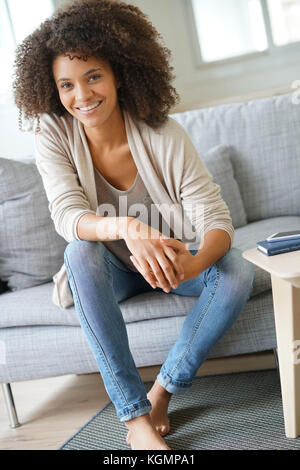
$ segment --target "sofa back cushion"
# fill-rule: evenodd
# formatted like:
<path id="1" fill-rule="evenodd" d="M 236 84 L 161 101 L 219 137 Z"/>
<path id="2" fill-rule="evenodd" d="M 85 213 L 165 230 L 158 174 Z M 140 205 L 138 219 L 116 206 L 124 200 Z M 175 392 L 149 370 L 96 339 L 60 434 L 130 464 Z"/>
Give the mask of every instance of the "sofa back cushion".
<path id="1" fill-rule="evenodd" d="M 233 166 L 234 176 L 238 183 L 246 213 L 248 222 L 259 220 L 272 217 L 292 215 L 300 216 L 300 104 L 293 104 L 293 93 L 280 96 L 252 101 L 245 103 L 238 103 L 197 110 L 188 111 L 170 115 L 184 127 L 191 138 L 200 156 L 216 145 L 224 144 L 230 147 L 230 158 Z"/>
<path id="2" fill-rule="evenodd" d="M 212 176 L 214 182 L 220 186 L 220 193 L 223 199 L 226 203 L 228 207 L 232 221 L 232 224 L 234 228 L 245 226 L 247 224 L 247 220 L 245 211 L 238 184 L 234 177 L 232 165 L 229 156 L 228 147 L 220 145 L 213 148 L 208 152 L 202 155 L 202 160 Z"/>
<path id="3" fill-rule="evenodd" d="M 63 263 L 64 252 L 67 242 L 57 234 L 51 217 L 45 192 L 41 178 L 33 158 L 32 163 L 0 158 L 0 279 L 7 283 L 9 289 L 13 291 L 34 286 L 51 281 L 54 274 L 59 271 Z"/>

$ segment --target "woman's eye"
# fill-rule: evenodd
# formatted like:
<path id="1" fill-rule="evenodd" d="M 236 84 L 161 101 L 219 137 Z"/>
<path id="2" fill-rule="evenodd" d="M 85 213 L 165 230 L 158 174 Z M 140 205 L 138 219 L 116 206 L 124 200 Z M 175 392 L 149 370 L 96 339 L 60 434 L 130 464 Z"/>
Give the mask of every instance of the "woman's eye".
<path id="1" fill-rule="evenodd" d="M 72 85 L 68 82 L 66 82 L 62 84 L 61 87 L 61 88 L 65 89 L 70 88 L 68 87 Z"/>
<path id="2" fill-rule="evenodd" d="M 69 82 L 64 82 L 61 86 L 61 88 L 66 90 L 67 89 L 68 89 L 73 85 Z M 100 74 L 96 74 L 94 75 L 93 75 L 89 77 L 89 81 L 94 81 L 102 77 L 101 76 Z"/>
<path id="3" fill-rule="evenodd" d="M 90 80 L 92 80 L 93 81 L 99 79 L 97 78 L 101 78 L 101 75 L 97 74 L 96 75 L 92 75 L 90 78 Z"/>

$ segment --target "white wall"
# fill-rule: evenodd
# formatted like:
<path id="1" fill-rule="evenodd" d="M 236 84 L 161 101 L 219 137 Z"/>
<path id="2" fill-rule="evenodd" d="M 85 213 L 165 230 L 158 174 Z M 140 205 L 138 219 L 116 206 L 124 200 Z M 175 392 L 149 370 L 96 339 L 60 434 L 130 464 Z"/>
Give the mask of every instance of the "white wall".
<path id="1" fill-rule="evenodd" d="M 33 155 L 34 149 L 34 134 L 27 132 L 21 132 L 18 128 L 18 110 L 12 101 L 12 98 L 2 96 L 0 99 L 0 157 L 5 158 L 18 158 Z"/>

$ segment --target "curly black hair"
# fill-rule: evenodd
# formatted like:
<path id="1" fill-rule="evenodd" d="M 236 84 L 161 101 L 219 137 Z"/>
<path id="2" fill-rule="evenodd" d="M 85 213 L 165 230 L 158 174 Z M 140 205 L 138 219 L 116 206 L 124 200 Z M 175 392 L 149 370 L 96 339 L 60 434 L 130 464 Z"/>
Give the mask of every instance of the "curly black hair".
<path id="1" fill-rule="evenodd" d="M 171 83 L 174 78 L 173 69 L 169 63 L 171 51 L 163 45 L 163 39 L 145 15 L 138 7 L 116 0 L 69 0 L 18 46 L 15 57 L 13 90 L 15 103 L 20 111 L 19 125 L 22 129 L 22 113 L 27 120 L 38 119 L 41 113 L 54 113 L 60 117 L 67 112 L 60 100 L 52 69 L 53 60 L 58 56 L 76 52 L 85 60 L 92 56 L 107 60 L 116 76 L 121 81 L 121 86 L 118 90 L 118 99 L 121 109 L 128 111 L 134 117 L 143 120 L 153 128 L 157 128 L 167 120 L 170 108 L 179 102 L 179 96 Z"/>

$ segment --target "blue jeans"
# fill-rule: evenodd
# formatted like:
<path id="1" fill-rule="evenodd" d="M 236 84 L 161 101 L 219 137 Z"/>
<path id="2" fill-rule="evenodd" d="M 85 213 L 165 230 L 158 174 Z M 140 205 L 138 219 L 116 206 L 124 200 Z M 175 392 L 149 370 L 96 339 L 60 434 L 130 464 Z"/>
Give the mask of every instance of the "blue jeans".
<path id="1" fill-rule="evenodd" d="M 107 392 L 116 409 L 120 421 L 126 421 L 150 412 L 152 408 L 142 381 L 130 351 L 125 323 L 118 303 L 143 292 L 154 291 L 141 274 L 130 270 L 111 252 L 99 241 L 74 240 L 66 246 L 64 260 L 75 307 L 79 320 L 96 360 Z M 197 296 L 198 300 L 187 314 L 178 338 L 161 368 L 157 378 L 159 384 L 172 394 L 181 394 L 189 391 L 194 376 L 212 348 L 232 325 L 245 305 L 251 293 L 254 275 L 252 264 L 242 258 L 239 250 L 232 248 L 224 256 L 194 279 L 183 282 L 175 289 L 171 289 L 170 293 L 187 296 Z M 193 255 L 198 251 L 190 250 Z M 164 292 L 161 288 L 155 289 Z"/>

